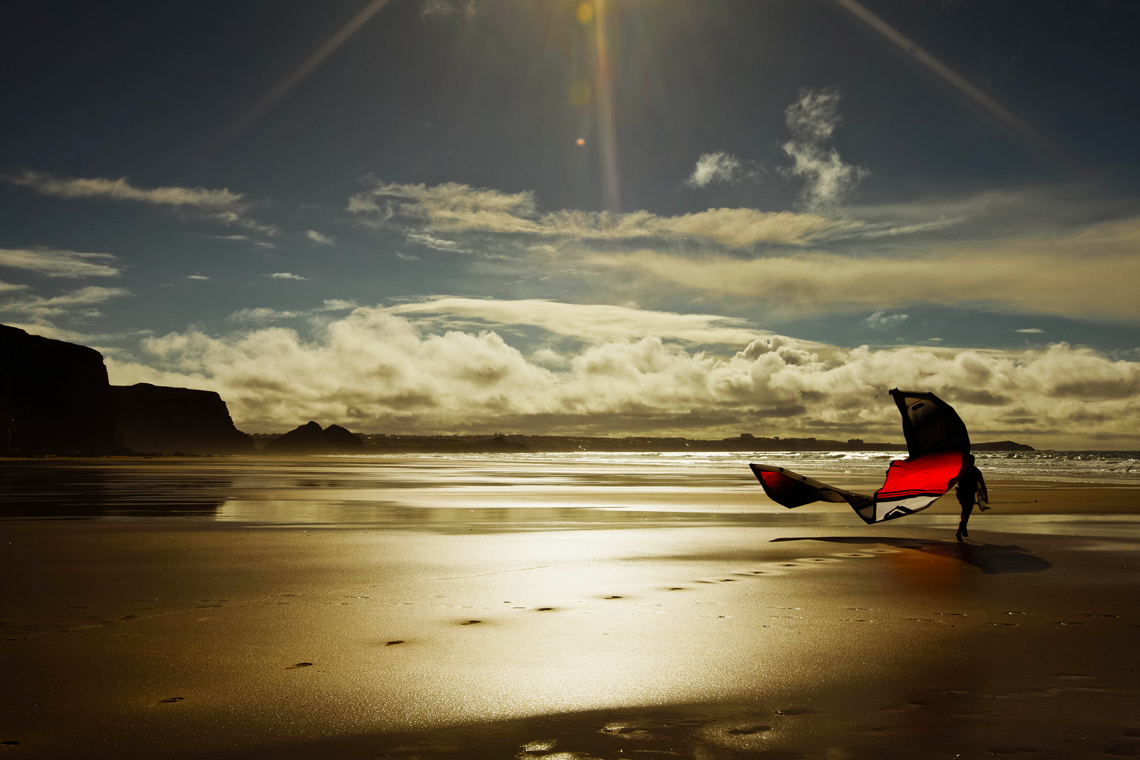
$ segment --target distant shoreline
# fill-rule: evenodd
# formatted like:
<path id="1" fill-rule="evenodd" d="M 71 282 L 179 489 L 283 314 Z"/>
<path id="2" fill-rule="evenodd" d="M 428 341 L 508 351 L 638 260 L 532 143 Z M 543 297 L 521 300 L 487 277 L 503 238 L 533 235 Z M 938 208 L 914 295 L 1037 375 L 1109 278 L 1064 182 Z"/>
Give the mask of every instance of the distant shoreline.
<path id="1" fill-rule="evenodd" d="M 624 451 L 667 452 L 699 451 L 707 452 L 820 451 L 906 451 L 906 443 L 866 442 L 860 439 L 844 441 L 810 438 L 759 437 L 746 434 L 736 437 L 716 440 L 690 439 L 679 437 L 626 437 L 622 438 L 571 436 L 496 435 L 400 435 L 358 434 L 363 441 L 367 453 L 493 453 L 620 452 Z M 976 443 L 971 448 L 975 451 L 1034 451 L 1034 447 L 1010 441 Z M 253 438 L 259 449 L 279 436 L 275 434 L 254 434 Z"/>

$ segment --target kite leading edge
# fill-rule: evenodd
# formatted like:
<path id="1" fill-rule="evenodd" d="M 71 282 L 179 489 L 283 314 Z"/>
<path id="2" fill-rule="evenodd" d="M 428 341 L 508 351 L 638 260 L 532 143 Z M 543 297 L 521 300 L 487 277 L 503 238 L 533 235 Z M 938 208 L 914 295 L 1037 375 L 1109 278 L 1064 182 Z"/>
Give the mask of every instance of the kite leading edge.
<path id="1" fill-rule="evenodd" d="M 923 510 L 954 486 L 968 460 L 970 445 L 967 428 L 953 408 L 933 394 L 892 389 L 890 393 L 901 413 L 903 431 L 908 450 L 908 459 L 891 461 L 884 485 L 872 496 L 839 489 L 780 467 L 754 464 L 749 465 L 770 499 L 788 508 L 794 508 L 817 501 L 847 502 L 867 524 L 893 519 Z"/>

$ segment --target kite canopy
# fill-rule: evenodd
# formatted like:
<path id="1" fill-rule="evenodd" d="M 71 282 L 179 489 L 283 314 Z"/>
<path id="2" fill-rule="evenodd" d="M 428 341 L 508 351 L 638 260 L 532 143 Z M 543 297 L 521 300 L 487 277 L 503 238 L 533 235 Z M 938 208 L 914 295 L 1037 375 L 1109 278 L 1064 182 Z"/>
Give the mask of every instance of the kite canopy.
<path id="1" fill-rule="evenodd" d="M 966 427 L 953 408 L 931 393 L 893 390 L 889 391 L 899 409 L 909 455 L 907 459 L 891 461 L 884 484 L 872 497 L 833 487 L 779 467 L 754 464 L 749 465 L 770 498 L 788 509 L 818 501 L 847 502 L 866 523 L 882 522 L 923 510 L 948 491 L 957 481 L 968 460 L 970 444 Z"/>

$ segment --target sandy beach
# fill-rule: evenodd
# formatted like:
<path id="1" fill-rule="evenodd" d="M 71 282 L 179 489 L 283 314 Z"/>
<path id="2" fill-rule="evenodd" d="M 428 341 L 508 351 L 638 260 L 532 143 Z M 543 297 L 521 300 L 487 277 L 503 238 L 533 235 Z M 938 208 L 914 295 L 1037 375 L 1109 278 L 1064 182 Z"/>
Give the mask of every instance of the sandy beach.
<path id="1" fill-rule="evenodd" d="M 352 461 L 245 463 L 240 460 L 11 461 L 2 464 L 5 502 L 0 530 L 0 752 L 13 758 L 118 757 L 572 758 L 673 757 L 699 758 L 1110 757 L 1140 756 L 1140 488 L 1129 485 L 994 481 L 993 511 L 972 517 L 970 544 L 955 543 L 956 505 L 946 497 L 923 515 L 867 527 L 847 508 L 816 504 L 789 512 L 769 503 L 751 477 L 710 474 L 670 485 L 668 474 L 570 468 L 541 477 L 523 464 L 455 467 L 412 461 Z"/>

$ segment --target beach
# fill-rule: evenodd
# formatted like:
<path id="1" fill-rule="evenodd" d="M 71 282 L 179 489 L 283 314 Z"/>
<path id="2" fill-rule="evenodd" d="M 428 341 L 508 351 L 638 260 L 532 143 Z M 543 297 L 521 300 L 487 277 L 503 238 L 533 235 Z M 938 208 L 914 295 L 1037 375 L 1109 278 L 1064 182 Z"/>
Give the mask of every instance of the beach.
<path id="1" fill-rule="evenodd" d="M 815 504 L 788 511 L 769 502 L 750 474 L 731 467 L 644 467 L 652 458 L 580 460 L 564 463 L 508 458 L 409 458 L 66 460 L 10 460 L 0 465 L 5 500 L 0 528 L 0 751 L 14 757 L 618 758 L 632 756 L 706 758 L 1059 757 L 1140 756 L 1140 486 L 1126 479 L 1100 483 L 997 478 L 990 482 L 993 510 L 971 518 L 969 544 L 953 541 L 958 509 L 951 493 L 924 514 L 868 527 L 844 505 Z M 874 490 L 870 473 L 836 471 L 836 486 Z"/>

